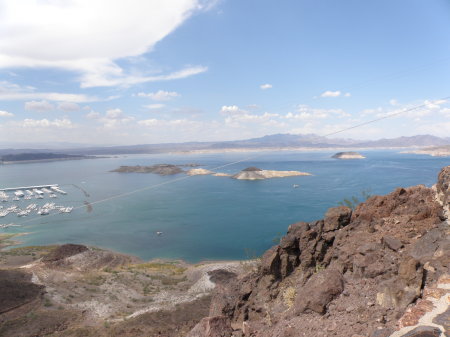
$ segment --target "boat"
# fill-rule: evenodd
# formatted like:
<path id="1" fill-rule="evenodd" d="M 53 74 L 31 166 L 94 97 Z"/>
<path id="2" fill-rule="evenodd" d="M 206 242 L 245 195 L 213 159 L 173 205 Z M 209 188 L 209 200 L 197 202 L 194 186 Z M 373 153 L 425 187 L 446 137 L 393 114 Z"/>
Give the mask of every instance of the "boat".
<path id="1" fill-rule="evenodd" d="M 25 192 L 30 196 L 32 196 L 34 193 L 30 190 L 26 190 Z"/>
<path id="2" fill-rule="evenodd" d="M 293 188 L 298 188 L 300 186 L 297 184 L 293 184 Z"/>
<path id="3" fill-rule="evenodd" d="M 15 201 L 19 201 L 20 200 L 19 197 L 16 196 L 11 200 Z"/>
<path id="4" fill-rule="evenodd" d="M 71 213 L 71 212 L 73 209 L 73 207 L 64 207 L 60 208 L 59 212 L 62 213 Z"/>
<path id="5" fill-rule="evenodd" d="M 50 196 L 48 197 L 53 198 L 57 198 L 57 195 L 53 193 L 52 193 L 48 195 Z"/>
<path id="6" fill-rule="evenodd" d="M 54 191 L 64 195 L 68 194 L 67 193 L 59 188 L 60 187 L 53 186 L 49 187 Z"/>
<path id="7" fill-rule="evenodd" d="M 158 231 L 155 233 L 159 236 L 161 236 L 163 233 L 164 232 Z"/>
<path id="8" fill-rule="evenodd" d="M 24 192 L 21 190 L 16 190 L 14 193 L 16 197 L 20 198 L 25 196 Z"/>
<path id="9" fill-rule="evenodd" d="M 52 193 L 52 191 L 46 188 L 42 188 L 41 190 L 46 193 L 48 194 Z"/>
<path id="10" fill-rule="evenodd" d="M 47 209 L 43 209 L 45 208 L 41 209 L 36 213 L 39 215 L 47 215 L 49 214 L 49 210 Z"/>
<path id="11" fill-rule="evenodd" d="M 38 195 L 42 195 L 45 193 L 40 190 L 35 188 L 34 190 L 33 188 L 33 192 Z"/>

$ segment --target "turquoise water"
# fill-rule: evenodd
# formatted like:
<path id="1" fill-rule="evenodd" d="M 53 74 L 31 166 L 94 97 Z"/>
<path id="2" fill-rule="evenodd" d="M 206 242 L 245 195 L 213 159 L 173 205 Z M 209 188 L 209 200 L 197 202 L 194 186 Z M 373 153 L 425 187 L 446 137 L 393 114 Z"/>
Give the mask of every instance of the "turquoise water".
<path id="1" fill-rule="evenodd" d="M 265 169 L 306 171 L 314 175 L 256 181 L 240 181 L 224 177 L 196 176 L 100 203 L 94 202 L 116 195 L 171 181 L 184 175 L 164 177 L 151 174 L 123 174 L 108 172 L 122 165 L 150 165 L 160 163 L 182 164 L 196 162 L 209 169 L 246 158 L 249 154 L 146 155 L 88 160 L 8 165 L 0 166 L 0 186 L 9 187 L 58 183 L 69 195 L 53 200 L 47 198 L 44 202 L 54 201 L 63 205 L 82 206 L 84 201 L 94 203 L 92 212 L 88 212 L 86 207 L 81 207 L 70 214 L 60 214 L 50 217 L 31 215 L 26 218 L 18 218 L 14 214 L 0 219 L 0 223 L 27 221 L 19 228 L 0 229 L 5 233 L 25 232 L 30 234 L 20 237 L 24 245 L 41 245 L 72 242 L 98 246 L 136 255 L 144 259 L 158 258 L 175 258 L 193 262 L 208 259 L 242 259 L 261 254 L 273 244 L 275 238 L 285 233 L 289 224 L 300 221 L 309 221 L 322 218 L 325 211 L 343 199 L 360 194 L 362 190 L 370 190 L 372 194 L 385 194 L 397 187 L 423 184 L 430 186 L 435 183 L 438 172 L 443 166 L 450 165 L 450 159 L 410 154 L 400 154 L 395 151 L 361 151 L 368 159 L 349 161 L 342 161 L 329 158 L 333 152 L 274 152 L 259 154 L 256 159 L 223 168 L 220 172 L 235 173 L 248 166 L 255 166 Z M 163 236 L 156 236 L 155 231 L 163 231 Z M 88 197 L 73 183 L 88 193 Z M 22 206 L 31 201 L 19 201 Z M 292 184 L 299 184 L 300 188 L 293 188 Z"/>

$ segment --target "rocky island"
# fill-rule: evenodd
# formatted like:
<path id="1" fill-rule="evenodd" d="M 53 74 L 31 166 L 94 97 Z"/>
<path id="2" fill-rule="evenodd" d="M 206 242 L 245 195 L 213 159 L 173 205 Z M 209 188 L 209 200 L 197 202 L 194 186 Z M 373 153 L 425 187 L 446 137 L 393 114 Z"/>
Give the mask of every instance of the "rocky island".
<path id="1" fill-rule="evenodd" d="M 0 336 L 96 336 L 229 337 L 295 337 L 299 336 L 374 337 L 444 337 L 450 334 L 450 233 L 449 229 L 450 201 L 450 165 L 439 173 L 436 185 L 431 188 L 422 185 L 397 189 L 386 196 L 373 196 L 353 209 L 343 206 L 330 208 L 321 220 L 291 224 L 285 236 L 259 259 L 251 261 L 204 263 L 192 266 L 180 261 L 142 261 L 136 258 L 96 248 L 73 244 L 42 247 L 20 247 L 0 252 Z M 0 247 L 4 247 L 14 235 L 0 235 Z M 262 170 L 252 169 L 244 172 L 259 174 Z"/>
<path id="2" fill-rule="evenodd" d="M 173 175 L 186 172 L 181 167 L 195 167 L 199 165 L 195 164 L 173 165 L 171 164 L 158 164 L 150 166 L 142 166 L 138 165 L 134 166 L 122 166 L 110 172 L 127 173 L 151 173 L 158 174 L 164 176 L 169 175 Z"/>
<path id="3" fill-rule="evenodd" d="M 296 176 L 305 176 L 312 174 L 304 172 L 296 171 L 284 171 L 268 170 L 264 170 L 254 167 L 249 167 L 236 174 L 231 177 L 239 180 L 259 180 L 273 178 L 278 178 Z"/>
<path id="4" fill-rule="evenodd" d="M 339 152 L 332 156 L 332 158 L 339 159 L 346 159 L 344 160 L 351 159 L 364 159 L 365 157 L 357 152 L 350 151 L 348 152 Z"/>
<path id="5" fill-rule="evenodd" d="M 231 175 L 227 173 L 215 172 L 202 168 L 195 168 L 200 165 L 194 164 L 177 165 L 167 164 L 156 164 L 158 165 L 146 166 L 122 166 L 110 172 L 129 173 L 152 173 L 164 176 L 169 175 L 173 175 L 181 173 L 185 173 L 190 176 L 205 175 L 211 175 L 219 177 L 231 177 L 240 180 L 260 180 L 272 178 L 277 178 L 295 176 L 302 176 L 310 175 L 312 174 L 298 171 L 286 171 L 264 170 L 254 167 L 249 167 L 234 175 Z M 182 167 L 194 167 L 187 171 L 183 170 Z"/>

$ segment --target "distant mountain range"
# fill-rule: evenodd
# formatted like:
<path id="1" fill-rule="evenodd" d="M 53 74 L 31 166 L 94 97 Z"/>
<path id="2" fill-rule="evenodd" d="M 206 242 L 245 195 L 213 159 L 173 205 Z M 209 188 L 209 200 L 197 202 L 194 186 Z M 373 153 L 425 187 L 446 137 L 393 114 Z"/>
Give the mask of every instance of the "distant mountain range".
<path id="1" fill-rule="evenodd" d="M 445 138 L 429 135 L 419 135 L 408 137 L 401 137 L 389 139 L 382 139 L 370 141 L 341 138 L 328 138 L 319 136 L 315 134 L 296 135 L 292 134 L 276 134 L 262 137 L 244 140 L 216 142 L 192 142 L 182 143 L 148 144 L 121 146 L 110 146 L 78 147 L 68 146 L 64 148 L 60 146 L 50 147 L 46 149 L 37 149 L 30 145 L 27 149 L 21 148 L 8 148 L 0 149 L 0 155 L 24 153 L 33 153 L 56 152 L 74 155 L 104 155 L 127 154 L 144 154 L 191 151 L 200 150 L 220 151 L 224 150 L 286 148 L 312 148 L 316 149 L 325 148 L 387 148 L 420 147 L 450 145 L 450 137 Z"/>

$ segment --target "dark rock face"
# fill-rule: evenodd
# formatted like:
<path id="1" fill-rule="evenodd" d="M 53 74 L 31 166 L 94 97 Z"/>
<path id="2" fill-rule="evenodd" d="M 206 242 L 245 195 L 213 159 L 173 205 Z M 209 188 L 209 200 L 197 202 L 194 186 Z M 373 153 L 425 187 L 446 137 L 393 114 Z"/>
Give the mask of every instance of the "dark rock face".
<path id="1" fill-rule="evenodd" d="M 350 208 L 343 206 L 339 206 L 341 207 L 336 207 L 329 209 L 325 215 L 324 222 L 324 232 L 334 231 L 344 227 L 349 224 L 351 217 L 352 212 Z"/>
<path id="2" fill-rule="evenodd" d="M 0 270 L 0 314 L 7 312 L 41 297 L 44 293 L 44 287 L 31 282 L 31 274 L 26 273 L 15 270 Z"/>
<path id="3" fill-rule="evenodd" d="M 83 252 L 88 250 L 87 246 L 75 244 L 65 244 L 60 246 L 59 246 L 51 252 L 46 256 L 43 259 L 44 262 L 56 262 L 62 260 L 66 258 Z"/>
<path id="4" fill-rule="evenodd" d="M 376 337 L 387 337 L 396 327 L 396 323 L 408 306 L 422 296 L 422 290 L 450 269 L 450 236 L 443 208 L 436 200 L 435 190 L 422 186 L 415 186 L 407 188 L 399 188 L 387 195 L 371 197 L 352 211 L 345 207 L 332 208 L 326 214 L 324 219 L 308 223 L 302 222 L 291 225 L 279 244 L 271 248 L 262 256 L 260 269 L 239 279 L 235 278 L 218 286 L 212 300 L 210 316 L 227 316 L 235 327 L 242 327 L 233 333 L 237 336 L 279 337 L 294 336 L 315 336 L 319 330 L 323 336 L 331 335 L 340 337 L 356 335 Z M 436 190 L 447 201 L 450 178 L 450 166 L 440 172 Z M 436 336 L 434 331 L 416 330 L 412 336 Z"/>
<path id="5" fill-rule="evenodd" d="M 263 170 L 256 167 L 249 167 L 244 169 L 241 171 L 248 172 L 254 172 L 261 171 Z"/>
<path id="6" fill-rule="evenodd" d="M 295 301 L 295 312 L 299 314 L 309 310 L 313 311 L 320 314 L 324 314 L 327 306 L 332 300 L 342 293 L 344 289 L 344 283 L 342 274 L 339 271 L 331 269 L 327 269 L 325 270 L 313 275 L 303 287 L 299 287 Z"/>

